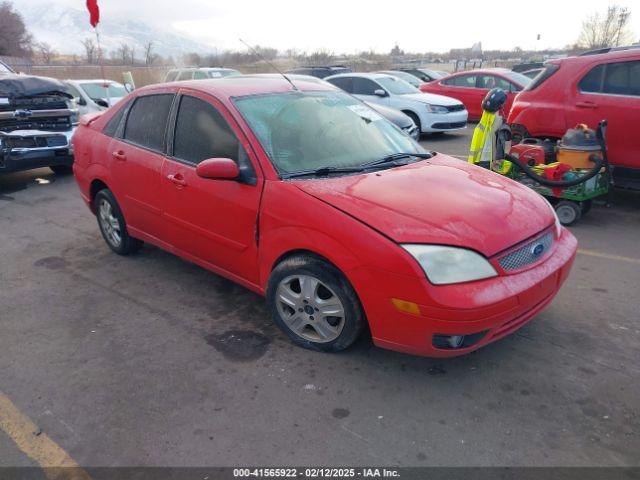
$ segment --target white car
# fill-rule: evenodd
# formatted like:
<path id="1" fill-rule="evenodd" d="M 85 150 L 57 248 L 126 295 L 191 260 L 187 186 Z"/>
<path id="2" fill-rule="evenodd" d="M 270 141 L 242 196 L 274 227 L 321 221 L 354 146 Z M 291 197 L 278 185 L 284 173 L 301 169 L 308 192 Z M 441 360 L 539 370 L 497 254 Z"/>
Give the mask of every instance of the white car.
<path id="1" fill-rule="evenodd" d="M 199 80 L 221 78 L 232 76 L 238 76 L 242 74 L 237 70 L 226 68 L 200 67 L 199 68 L 193 67 L 188 67 L 186 68 L 172 69 L 165 76 L 164 82 Z"/>
<path id="2" fill-rule="evenodd" d="M 124 85 L 110 80 L 96 79 L 90 80 L 65 80 L 64 82 L 69 92 L 75 99 L 78 109 L 79 115 L 104 111 L 124 97 L 129 93 Z"/>
<path id="3" fill-rule="evenodd" d="M 324 79 L 334 85 L 364 101 L 394 108 L 401 111 L 411 117 L 422 133 L 447 132 L 466 128 L 468 113 L 463 104 L 458 100 L 448 97 L 434 94 L 424 93 L 403 80 L 390 75 L 377 73 L 351 73 L 335 75 Z"/>

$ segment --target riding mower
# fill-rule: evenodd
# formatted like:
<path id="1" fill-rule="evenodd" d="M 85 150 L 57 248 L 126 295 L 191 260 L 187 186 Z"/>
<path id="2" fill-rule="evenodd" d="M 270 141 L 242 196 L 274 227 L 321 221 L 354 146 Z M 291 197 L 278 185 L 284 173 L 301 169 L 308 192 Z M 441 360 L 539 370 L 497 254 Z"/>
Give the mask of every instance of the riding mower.
<path id="1" fill-rule="evenodd" d="M 601 121 L 595 131 L 589 129 L 583 124 L 567 131 L 563 138 L 555 144 L 548 140 L 530 139 L 523 139 L 521 143 L 512 146 L 510 130 L 503 122 L 503 118 L 500 112 L 506 101 L 506 93 L 499 89 L 492 89 L 483 100 L 483 116 L 474 132 L 468 161 L 479 165 L 506 176 L 534 190 L 546 198 L 554 207 L 562 225 L 572 225 L 590 210 L 594 198 L 607 194 L 611 183 L 611 174 L 607 156 L 606 141 L 607 120 Z"/>

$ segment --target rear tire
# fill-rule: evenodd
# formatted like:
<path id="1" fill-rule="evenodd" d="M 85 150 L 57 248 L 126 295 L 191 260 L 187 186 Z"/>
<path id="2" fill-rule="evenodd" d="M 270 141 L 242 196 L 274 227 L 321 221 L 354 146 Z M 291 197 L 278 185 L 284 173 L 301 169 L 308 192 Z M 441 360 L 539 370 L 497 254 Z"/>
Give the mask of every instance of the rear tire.
<path id="1" fill-rule="evenodd" d="M 340 271 L 330 264 L 311 255 L 298 255 L 284 260 L 275 267 L 269 279 L 266 296 L 268 306 L 274 321 L 290 338 L 294 343 L 304 348 L 327 352 L 336 352 L 346 349 L 356 341 L 365 327 L 365 316 L 359 300 L 353 288 Z"/>
<path id="2" fill-rule="evenodd" d="M 111 250 L 120 255 L 128 255 L 136 252 L 141 249 L 143 245 L 142 241 L 132 237 L 128 233 L 126 223 L 119 206 L 114 196 L 111 191 L 107 189 L 102 189 L 96 195 L 94 201 L 97 219 L 100 231 L 105 241 Z"/>

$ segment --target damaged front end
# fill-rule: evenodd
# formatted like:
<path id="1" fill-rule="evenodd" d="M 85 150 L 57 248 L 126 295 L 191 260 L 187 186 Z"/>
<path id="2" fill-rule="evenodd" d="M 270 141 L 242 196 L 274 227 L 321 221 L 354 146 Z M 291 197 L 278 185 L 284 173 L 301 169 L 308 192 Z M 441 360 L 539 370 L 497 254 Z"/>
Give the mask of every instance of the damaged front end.
<path id="1" fill-rule="evenodd" d="M 62 171 L 71 167 L 73 160 L 73 150 L 71 139 L 78 121 L 78 113 L 75 102 L 62 83 L 53 79 L 23 75 L 12 74 L 0 77 L 0 173 L 24 170 L 43 167 L 50 167 L 56 171 Z"/>

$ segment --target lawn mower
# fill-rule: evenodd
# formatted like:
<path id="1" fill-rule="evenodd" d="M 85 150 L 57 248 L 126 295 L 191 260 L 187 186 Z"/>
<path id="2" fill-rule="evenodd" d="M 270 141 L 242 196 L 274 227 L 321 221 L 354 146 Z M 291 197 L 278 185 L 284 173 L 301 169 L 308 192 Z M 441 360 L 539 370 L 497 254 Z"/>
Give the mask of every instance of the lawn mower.
<path id="1" fill-rule="evenodd" d="M 568 130 L 561 140 L 554 144 L 550 140 L 524 139 L 521 143 L 511 146 L 509 129 L 503 122 L 503 118 L 500 112 L 506 100 L 506 94 L 501 89 L 492 89 L 483 100 L 483 116 L 474 132 L 468 161 L 479 165 L 506 176 L 534 190 L 546 198 L 554 207 L 560 221 L 564 225 L 572 225 L 590 210 L 594 198 L 607 194 L 611 184 L 611 174 L 607 156 L 606 141 L 607 120 L 601 121 L 595 131 L 588 129 L 586 125 L 578 125 L 573 129 Z"/>

